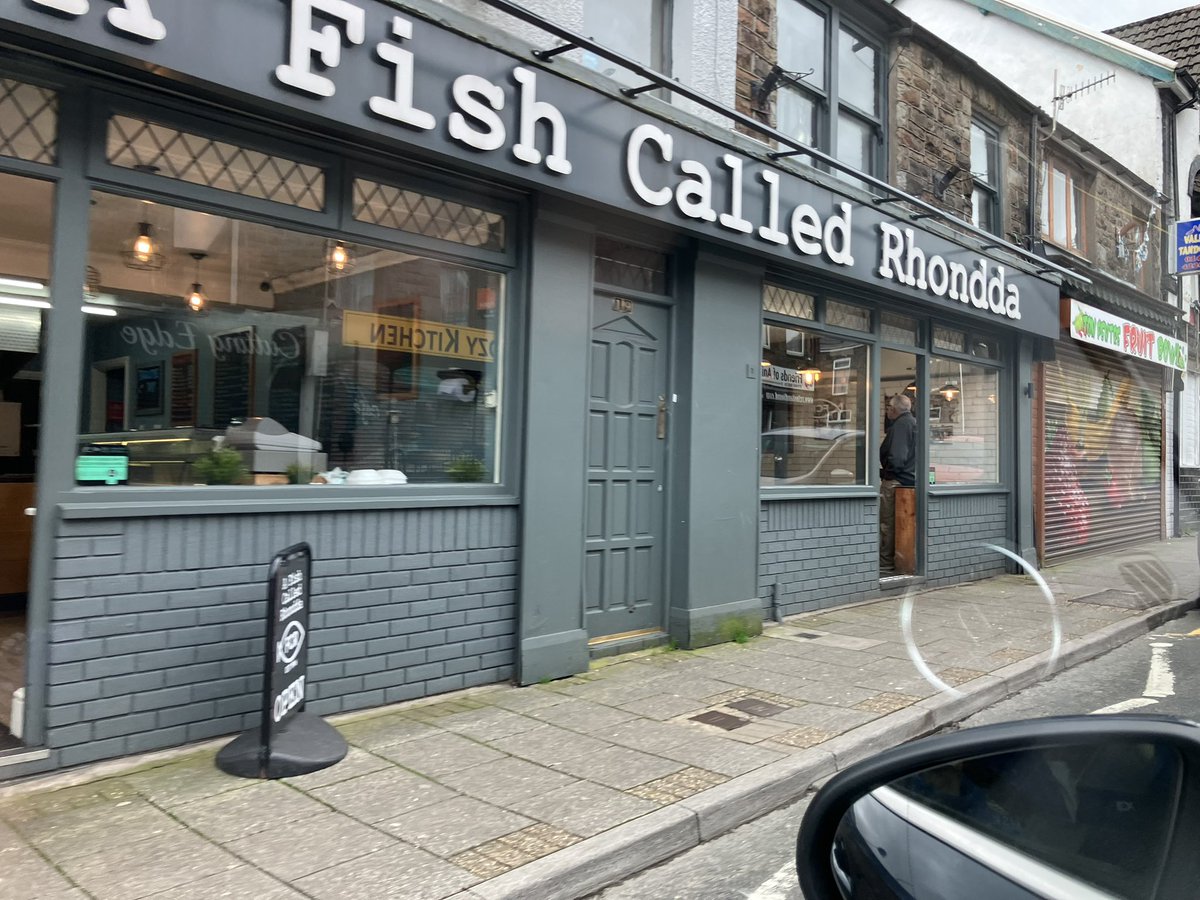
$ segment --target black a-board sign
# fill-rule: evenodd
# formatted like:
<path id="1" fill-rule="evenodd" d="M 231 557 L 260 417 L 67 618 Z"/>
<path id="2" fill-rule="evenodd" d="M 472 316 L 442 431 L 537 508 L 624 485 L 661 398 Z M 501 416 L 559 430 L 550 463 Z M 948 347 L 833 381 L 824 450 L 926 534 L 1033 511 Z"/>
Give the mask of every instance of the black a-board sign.
<path id="1" fill-rule="evenodd" d="M 291 777 L 324 768 L 345 757 L 348 747 L 338 732 L 322 720 L 305 712 L 311 583 L 312 553 L 308 543 L 299 543 L 277 553 L 270 564 L 261 717 L 260 728 L 245 732 L 220 751 L 216 760 L 218 767 L 231 774 L 260 778 Z"/>

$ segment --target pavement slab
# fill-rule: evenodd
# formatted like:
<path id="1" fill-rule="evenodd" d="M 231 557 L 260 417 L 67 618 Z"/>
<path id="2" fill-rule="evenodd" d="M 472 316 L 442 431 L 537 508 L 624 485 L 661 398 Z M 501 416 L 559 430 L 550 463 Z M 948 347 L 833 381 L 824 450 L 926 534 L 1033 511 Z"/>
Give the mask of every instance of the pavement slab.
<path id="1" fill-rule="evenodd" d="M 1051 606 L 1033 580 L 1017 575 L 913 593 L 912 645 L 906 642 L 896 596 L 766 624 L 762 637 L 694 651 L 657 649 L 597 660 L 588 673 L 532 687 L 493 686 L 334 719 L 352 748 L 344 760 L 326 770 L 277 782 L 247 781 L 217 771 L 212 748 L 120 764 L 0 787 L 0 898 L 197 900 L 208 897 L 337 900 L 574 900 L 796 799 L 829 774 L 867 755 L 957 721 L 1059 670 L 1104 652 L 1194 607 L 1200 591 L 1194 539 L 1186 538 L 1066 564 L 1046 573 L 1056 596 Z M 916 671 L 914 653 L 961 696 L 941 692 Z M 1048 657 L 1054 616 L 1064 635 L 1059 658 Z M 1164 592 L 1153 598 L 1137 592 L 1147 570 Z M 1116 590 L 1123 605 L 1098 605 L 1101 592 Z"/>
<path id="2" fill-rule="evenodd" d="M 240 858 L 286 882 L 294 882 L 298 879 L 352 860 L 392 845 L 396 841 L 387 834 L 340 813 L 328 812 L 321 815 L 282 824 L 278 827 L 230 842 L 225 848 Z"/>
<path id="3" fill-rule="evenodd" d="M 379 822 L 401 813 L 436 803 L 454 796 L 454 792 L 430 780 L 398 768 L 394 768 L 361 776 L 326 787 L 314 789 L 309 793 L 330 807 L 368 824 Z"/>
<path id="4" fill-rule="evenodd" d="M 299 879 L 295 885 L 306 894 L 319 900 L 440 900 L 482 880 L 463 868 L 445 861 L 434 855 L 406 844 L 397 843 L 391 846 Z"/>
<path id="5" fill-rule="evenodd" d="M 65 860 L 59 863 L 60 870 L 86 892 L 99 900 L 136 900 L 237 868 L 242 863 L 238 858 L 193 832 L 181 826 L 175 830 L 139 841 L 128 843 L 119 839 L 108 841 L 104 849 L 94 853 Z"/>
<path id="6" fill-rule="evenodd" d="M 535 824 L 533 819 L 465 796 L 457 797 L 420 809 L 379 824 L 383 830 L 410 843 L 443 857 L 448 857 Z"/>

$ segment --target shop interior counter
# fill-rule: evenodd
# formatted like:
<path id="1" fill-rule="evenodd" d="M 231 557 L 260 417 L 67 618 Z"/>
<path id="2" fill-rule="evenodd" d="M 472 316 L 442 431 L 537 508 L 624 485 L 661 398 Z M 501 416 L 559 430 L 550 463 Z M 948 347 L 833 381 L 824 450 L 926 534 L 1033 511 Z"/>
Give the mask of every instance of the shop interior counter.
<path id="1" fill-rule="evenodd" d="M 129 452 L 128 485 L 190 485 L 197 481 L 192 469 L 196 460 L 213 450 L 213 437 L 224 434 L 223 430 L 184 427 L 143 431 L 85 434 L 80 436 L 80 444 L 95 447 L 121 447 Z"/>

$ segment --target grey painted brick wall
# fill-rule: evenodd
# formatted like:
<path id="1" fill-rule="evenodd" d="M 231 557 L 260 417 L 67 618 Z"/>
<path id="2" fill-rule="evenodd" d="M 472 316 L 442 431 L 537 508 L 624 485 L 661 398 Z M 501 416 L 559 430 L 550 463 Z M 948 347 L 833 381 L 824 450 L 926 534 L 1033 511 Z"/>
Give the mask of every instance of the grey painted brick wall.
<path id="1" fill-rule="evenodd" d="M 778 580 L 780 611 L 785 616 L 864 599 L 878 593 L 878 500 L 865 498 L 825 500 L 783 500 L 762 502 L 760 510 L 759 574 L 759 596 L 764 600 L 764 615 L 769 613 L 773 585 Z"/>
<path id="2" fill-rule="evenodd" d="M 1004 557 L 982 545 L 989 543 L 1007 547 L 1008 525 L 1008 494 L 992 494 L 951 495 L 931 496 L 928 502 L 929 517 L 927 563 L 927 584 L 931 586 L 952 584 L 1005 574 L 1006 562 Z"/>
<path id="3" fill-rule="evenodd" d="M 57 542 L 49 645 L 48 745 L 56 751 L 59 765 L 72 765 L 238 732 L 257 724 L 260 699 L 267 568 L 275 552 L 301 540 L 309 541 L 314 552 L 307 709 L 322 715 L 405 700 L 510 679 L 514 665 L 517 565 L 517 509 L 490 507 L 376 512 L 219 516 L 62 522 Z"/>

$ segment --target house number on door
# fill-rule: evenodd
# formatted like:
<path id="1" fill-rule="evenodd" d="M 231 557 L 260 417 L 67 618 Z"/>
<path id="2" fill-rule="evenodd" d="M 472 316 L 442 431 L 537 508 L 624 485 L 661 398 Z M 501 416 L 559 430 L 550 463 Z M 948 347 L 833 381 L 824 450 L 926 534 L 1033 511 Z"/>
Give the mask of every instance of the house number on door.
<path id="1" fill-rule="evenodd" d="M 614 298 L 612 304 L 612 311 L 620 313 L 629 314 L 633 312 L 633 303 L 631 300 L 624 298 Z"/>

